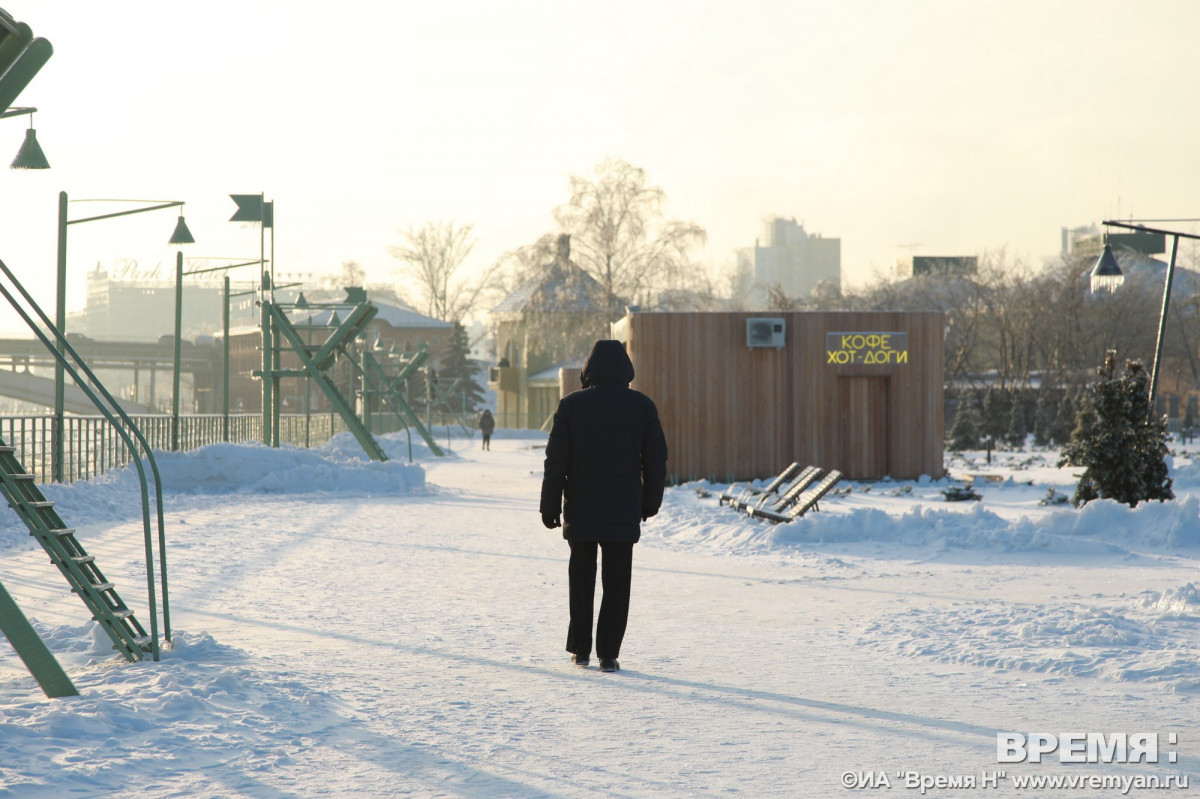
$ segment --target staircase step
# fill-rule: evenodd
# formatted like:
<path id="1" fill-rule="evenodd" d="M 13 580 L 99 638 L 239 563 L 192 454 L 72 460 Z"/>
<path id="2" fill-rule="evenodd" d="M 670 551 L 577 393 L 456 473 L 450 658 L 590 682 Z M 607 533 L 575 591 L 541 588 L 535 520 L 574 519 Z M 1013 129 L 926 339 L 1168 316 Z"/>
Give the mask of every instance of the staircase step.
<path id="1" fill-rule="evenodd" d="M 45 499 L 33 476 L 26 472 L 14 455 L 16 449 L 0 440 L 0 493 L 51 557 L 51 562 L 58 566 L 95 618 L 114 642 L 115 648 L 131 661 L 141 660 L 145 652 L 153 650 L 153 643 L 130 610 L 116 593 L 115 584 L 106 580 L 95 565 L 95 560 L 73 537 L 77 530 L 58 526 L 64 523 L 53 510 L 55 503 Z"/>
<path id="2" fill-rule="evenodd" d="M 143 652 L 148 653 L 152 651 L 151 641 L 149 636 L 139 636 L 132 639 L 133 643 Z M 121 644 L 114 643 L 113 649 L 122 651 L 126 649 L 127 643 L 123 641 Z"/>

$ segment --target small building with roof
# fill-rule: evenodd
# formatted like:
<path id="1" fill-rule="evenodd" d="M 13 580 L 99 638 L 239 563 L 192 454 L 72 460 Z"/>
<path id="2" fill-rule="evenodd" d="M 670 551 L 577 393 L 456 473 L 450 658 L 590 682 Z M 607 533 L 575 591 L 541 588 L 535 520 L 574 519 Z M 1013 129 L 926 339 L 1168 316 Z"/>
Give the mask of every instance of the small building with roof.
<path id="1" fill-rule="evenodd" d="M 550 419 L 562 393 L 568 393 L 579 385 L 562 390 L 559 379 L 559 369 L 573 370 L 576 375 L 594 340 L 608 337 L 609 322 L 621 315 L 622 302 L 610 298 L 602 285 L 570 259 L 570 236 L 562 235 L 558 237 L 555 259 L 543 267 L 537 276 L 527 281 L 491 310 L 489 317 L 496 346 L 497 364 L 489 369 L 488 387 L 497 393 L 496 419 L 498 426 L 512 428 L 540 428 Z"/>

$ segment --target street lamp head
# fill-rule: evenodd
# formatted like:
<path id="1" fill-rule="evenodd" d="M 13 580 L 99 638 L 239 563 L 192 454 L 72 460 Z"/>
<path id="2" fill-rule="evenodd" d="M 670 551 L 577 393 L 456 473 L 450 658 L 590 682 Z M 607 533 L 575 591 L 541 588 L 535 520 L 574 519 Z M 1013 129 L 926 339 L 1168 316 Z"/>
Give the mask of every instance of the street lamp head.
<path id="1" fill-rule="evenodd" d="M 12 169 L 49 169 L 50 165 L 36 138 L 36 131 L 32 126 L 26 130 L 24 140 L 16 156 L 10 165 Z"/>
<path id="2" fill-rule="evenodd" d="M 1114 255 L 1110 244 L 1106 242 L 1102 252 L 1090 274 L 1090 289 L 1093 294 L 1100 291 L 1114 292 L 1123 284 L 1125 277 Z"/>
<path id="3" fill-rule="evenodd" d="M 183 215 L 180 215 L 173 233 L 169 240 L 169 245 L 174 245 L 193 244 L 195 241 L 187 226 Z"/>
<path id="4" fill-rule="evenodd" d="M 294 308 L 298 310 L 307 310 L 310 306 L 302 291 L 300 292 L 294 304 Z"/>

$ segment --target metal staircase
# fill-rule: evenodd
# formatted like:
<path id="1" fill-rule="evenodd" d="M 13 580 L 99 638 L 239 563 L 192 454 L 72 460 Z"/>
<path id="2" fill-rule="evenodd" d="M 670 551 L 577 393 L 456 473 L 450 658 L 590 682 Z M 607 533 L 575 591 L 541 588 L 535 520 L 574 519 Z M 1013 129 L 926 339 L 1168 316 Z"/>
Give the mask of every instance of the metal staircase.
<path id="1" fill-rule="evenodd" d="M 114 642 L 114 647 L 130 661 L 139 661 L 152 650 L 151 639 L 96 564 L 94 556 L 87 553 L 74 534 L 74 530 L 67 527 L 34 481 L 34 476 L 26 472 L 16 457 L 15 448 L 0 440 L 0 491 L 50 557 L 91 612 L 94 618 Z"/>

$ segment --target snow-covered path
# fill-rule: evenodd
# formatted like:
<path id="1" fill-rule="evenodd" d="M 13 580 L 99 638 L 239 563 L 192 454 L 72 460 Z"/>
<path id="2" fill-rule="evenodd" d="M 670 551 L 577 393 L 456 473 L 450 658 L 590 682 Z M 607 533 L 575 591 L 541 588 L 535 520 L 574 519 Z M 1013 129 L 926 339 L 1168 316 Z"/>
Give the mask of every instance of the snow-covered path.
<path id="1" fill-rule="evenodd" d="M 84 695 L 71 700 L 46 701 L 8 649 L 0 655 L 0 796 L 101 796 L 125 792 L 156 796 L 840 796 L 843 772 L 885 772 L 899 791 L 898 771 L 975 776 L 1005 768 L 1011 774 L 1187 774 L 1200 785 L 1199 636 L 1189 613 L 1154 613 L 1194 579 L 1195 559 L 1174 554 L 1113 548 L 1057 554 L 852 543 L 745 546 L 723 554 L 712 527 L 731 523 L 752 539 L 765 529 L 676 488 L 636 549 L 631 624 L 617 675 L 571 666 L 562 648 L 566 630 L 566 543 L 540 525 L 536 509 L 542 452 L 528 439 L 497 439 L 485 454 L 464 445 L 459 457 L 424 462 L 429 488 L 395 495 L 342 491 L 279 494 L 170 494 L 167 506 L 176 648 L 158 664 L 115 665 L 89 637 L 81 609 L 39 552 L 18 546 L 0 552 L 0 577 L 45 634 Z M 1143 765 L 996 764 L 996 733 L 1029 731 L 1178 734 L 1178 763 Z M 135 598 L 141 525 L 100 517 L 86 542 Z M 934 795 L 1035 795 L 1002 782 L 997 789 L 930 791 Z M 680 540 L 680 528 L 703 532 Z"/>

